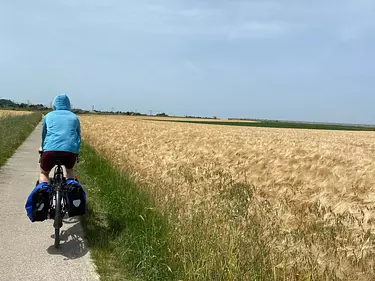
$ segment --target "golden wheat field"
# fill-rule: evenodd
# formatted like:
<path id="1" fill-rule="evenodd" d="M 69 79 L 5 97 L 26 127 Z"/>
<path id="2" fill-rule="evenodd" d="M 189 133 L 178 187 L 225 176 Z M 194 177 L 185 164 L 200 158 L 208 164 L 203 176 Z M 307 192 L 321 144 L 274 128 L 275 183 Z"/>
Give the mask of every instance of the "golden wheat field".
<path id="1" fill-rule="evenodd" d="M 260 121 L 252 120 L 236 120 L 220 119 L 216 119 L 210 118 L 212 119 L 202 118 L 198 118 L 178 117 L 166 117 L 150 116 L 146 116 L 148 117 L 143 117 L 144 120 L 154 120 L 173 121 L 200 121 L 219 122 L 242 122 L 246 123 L 253 122 L 258 122 Z M 133 117 L 133 118 L 137 118 L 139 119 L 141 117 Z M 125 117 L 127 118 L 131 118 L 132 117 Z"/>
<path id="2" fill-rule="evenodd" d="M 174 221 L 179 250 L 193 247 L 199 254 L 199 264 L 190 263 L 189 270 L 194 273 L 204 268 L 209 271 L 215 268 L 226 268 L 227 278 L 217 280 L 375 280 L 375 132 L 361 132 L 325 131 L 239 127 L 150 121 L 142 119 L 113 116 L 81 116 L 83 138 L 99 152 L 107 156 L 113 164 L 128 172 L 152 194 L 163 212 L 173 212 L 178 218 Z M 246 273 L 249 268 L 259 266 L 259 279 L 251 279 Z M 195 227 L 201 230 L 197 235 Z"/>
<path id="3" fill-rule="evenodd" d="M 33 112 L 27 111 L 21 111 L 5 110 L 0 110 L 0 118 L 3 117 L 7 116 L 11 115 L 9 116 L 22 115 L 30 114 Z"/>

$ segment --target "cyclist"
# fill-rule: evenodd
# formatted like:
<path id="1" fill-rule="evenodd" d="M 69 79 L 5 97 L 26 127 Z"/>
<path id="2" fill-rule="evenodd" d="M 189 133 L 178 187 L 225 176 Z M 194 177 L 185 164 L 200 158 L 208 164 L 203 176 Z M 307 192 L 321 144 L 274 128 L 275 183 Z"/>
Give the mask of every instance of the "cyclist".
<path id="1" fill-rule="evenodd" d="M 49 184 L 49 175 L 55 164 L 55 160 L 57 157 L 66 168 L 67 179 L 75 179 L 74 168 L 80 148 L 81 141 L 80 122 L 77 116 L 72 112 L 69 98 L 65 93 L 56 96 L 53 102 L 53 111 L 44 116 L 42 128 L 42 142 L 41 149 L 43 153 L 40 160 L 41 173 L 40 174 L 39 183 L 45 183 Z"/>

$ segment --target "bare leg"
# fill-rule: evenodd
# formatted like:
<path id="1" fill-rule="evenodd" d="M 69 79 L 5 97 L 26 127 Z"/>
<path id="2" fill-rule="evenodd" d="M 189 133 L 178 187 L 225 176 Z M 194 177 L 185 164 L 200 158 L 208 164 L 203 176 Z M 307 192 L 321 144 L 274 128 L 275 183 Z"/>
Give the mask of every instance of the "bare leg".
<path id="1" fill-rule="evenodd" d="M 75 179 L 75 174 L 74 169 L 66 169 L 66 174 L 68 179 Z"/>
<path id="2" fill-rule="evenodd" d="M 49 174 L 50 172 L 45 171 L 41 169 L 40 177 L 39 179 L 39 183 L 48 182 L 46 183 L 50 184 L 49 181 Z"/>

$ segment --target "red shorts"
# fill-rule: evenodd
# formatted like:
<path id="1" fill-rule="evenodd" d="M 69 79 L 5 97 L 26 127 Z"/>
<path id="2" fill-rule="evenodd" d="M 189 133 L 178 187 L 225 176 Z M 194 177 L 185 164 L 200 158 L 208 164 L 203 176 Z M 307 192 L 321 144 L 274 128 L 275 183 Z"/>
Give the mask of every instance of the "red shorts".
<path id="1" fill-rule="evenodd" d="M 56 161 L 59 161 L 61 165 L 63 165 L 68 169 L 72 169 L 74 166 L 76 162 L 77 158 L 77 154 L 71 153 L 72 152 L 54 151 L 46 151 L 48 152 L 43 152 L 42 156 L 40 160 L 40 166 L 42 170 L 47 172 L 53 169 L 53 168 L 56 164 Z"/>

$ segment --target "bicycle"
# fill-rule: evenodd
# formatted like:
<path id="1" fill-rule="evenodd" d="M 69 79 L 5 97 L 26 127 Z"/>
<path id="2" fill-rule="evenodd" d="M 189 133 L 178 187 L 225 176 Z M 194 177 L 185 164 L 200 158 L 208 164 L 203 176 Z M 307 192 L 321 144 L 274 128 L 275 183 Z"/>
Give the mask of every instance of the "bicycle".
<path id="1" fill-rule="evenodd" d="M 53 219 L 54 221 L 53 226 L 55 230 L 54 239 L 54 246 L 57 250 L 60 245 L 60 230 L 63 225 L 63 219 L 68 211 L 67 210 L 67 194 L 68 190 L 66 190 L 66 180 L 62 166 L 61 159 L 57 158 L 54 161 L 56 166 L 54 172 L 53 178 L 50 178 L 50 185 L 51 189 L 49 201 L 51 203 L 49 204 L 50 208 L 48 212 L 48 219 Z M 43 152 L 39 150 L 40 158 Z M 77 155 L 77 163 L 80 161 Z"/>

